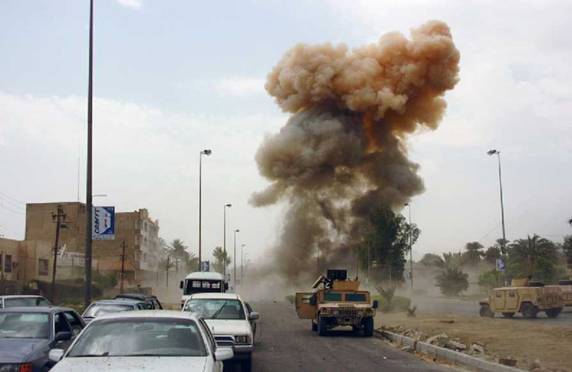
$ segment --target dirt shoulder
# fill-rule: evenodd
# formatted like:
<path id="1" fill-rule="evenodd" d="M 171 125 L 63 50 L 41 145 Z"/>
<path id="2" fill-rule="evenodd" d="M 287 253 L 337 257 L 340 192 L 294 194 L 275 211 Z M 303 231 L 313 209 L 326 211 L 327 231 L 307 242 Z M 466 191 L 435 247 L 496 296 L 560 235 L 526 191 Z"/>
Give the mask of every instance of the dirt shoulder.
<path id="1" fill-rule="evenodd" d="M 560 317 L 569 317 L 571 321 L 550 323 L 524 319 L 482 318 L 475 316 L 427 313 L 411 318 L 402 313 L 377 314 L 376 319 L 376 328 L 383 326 L 389 328 L 400 327 L 404 330 L 411 329 L 421 332 L 421 340 L 443 333 L 452 339 L 456 339 L 468 346 L 476 343 L 484 346 L 487 359 L 496 360 L 500 358 L 513 357 L 518 361 L 517 367 L 524 369 L 535 369 L 534 361 L 538 360 L 541 367 L 534 370 L 572 371 L 572 311 L 568 310 Z"/>

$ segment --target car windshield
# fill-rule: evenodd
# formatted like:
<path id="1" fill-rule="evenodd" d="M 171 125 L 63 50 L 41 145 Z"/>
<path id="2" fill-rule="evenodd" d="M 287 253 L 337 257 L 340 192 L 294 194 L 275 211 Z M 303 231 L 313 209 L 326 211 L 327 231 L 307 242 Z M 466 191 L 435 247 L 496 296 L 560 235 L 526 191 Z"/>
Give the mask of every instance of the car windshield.
<path id="1" fill-rule="evenodd" d="M 19 298 L 4 298 L 4 307 L 8 308 L 11 307 L 33 307 L 50 306 L 49 301 L 42 297 L 23 297 Z"/>
<path id="2" fill-rule="evenodd" d="M 246 319 L 242 304 L 239 300 L 229 299 L 190 299 L 185 305 L 184 311 L 188 311 L 196 314 L 200 317 L 207 319 Z"/>
<path id="3" fill-rule="evenodd" d="M 94 318 L 101 315 L 112 313 L 123 312 L 133 310 L 135 309 L 132 305 L 122 304 L 92 304 L 85 312 L 83 316 L 86 317 Z"/>
<path id="4" fill-rule="evenodd" d="M 158 356 L 180 356 L 195 357 L 206 356 L 206 349 L 198 327 L 194 320 L 186 319 L 169 319 L 136 318 L 132 319 L 112 319 L 95 321 L 86 328 L 68 354 L 69 357 L 96 357 L 100 356 L 115 357 Z"/>
<path id="5" fill-rule="evenodd" d="M 50 327 L 49 314 L 41 313 L 33 313 L 27 312 L 23 313 L 13 312 L 4 312 L 0 314 L 0 338 L 23 338 L 48 339 Z"/>

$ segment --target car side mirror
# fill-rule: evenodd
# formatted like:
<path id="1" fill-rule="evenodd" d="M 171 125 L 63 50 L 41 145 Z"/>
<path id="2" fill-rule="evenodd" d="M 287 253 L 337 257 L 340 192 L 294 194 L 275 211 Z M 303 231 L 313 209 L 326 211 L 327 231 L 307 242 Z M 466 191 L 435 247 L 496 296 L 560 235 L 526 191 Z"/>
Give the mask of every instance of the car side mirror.
<path id="1" fill-rule="evenodd" d="M 226 347 L 220 347 L 215 350 L 214 354 L 215 360 L 220 361 L 228 360 L 233 358 L 234 357 L 234 353 L 232 348 Z"/>
<path id="2" fill-rule="evenodd" d="M 61 360 L 64 354 L 64 350 L 62 349 L 53 349 L 49 351 L 48 358 L 50 362 L 57 363 Z"/>
<path id="3" fill-rule="evenodd" d="M 258 312 L 253 311 L 253 312 L 250 313 L 248 317 L 249 320 L 258 320 L 260 316 Z"/>
<path id="4" fill-rule="evenodd" d="M 379 307 L 379 303 L 378 300 L 374 300 L 372 306 L 373 309 L 377 309 Z"/>
<path id="5" fill-rule="evenodd" d="M 60 341 L 67 341 L 72 339 L 72 333 L 70 332 L 58 332 L 56 335 L 54 340 L 57 342 Z"/>
<path id="6" fill-rule="evenodd" d="M 184 285 L 184 282 L 182 281 L 180 281 L 179 286 L 180 289 L 183 289 Z"/>

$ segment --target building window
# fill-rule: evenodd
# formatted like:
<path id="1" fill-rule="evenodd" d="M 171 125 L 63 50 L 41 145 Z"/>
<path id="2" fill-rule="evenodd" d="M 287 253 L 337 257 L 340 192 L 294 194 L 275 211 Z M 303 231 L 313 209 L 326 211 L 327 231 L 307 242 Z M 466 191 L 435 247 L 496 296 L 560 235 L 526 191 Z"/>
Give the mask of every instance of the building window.
<path id="1" fill-rule="evenodd" d="M 12 255 L 5 255 L 4 270 L 4 272 L 9 273 L 13 272 L 12 271 Z"/>
<path id="2" fill-rule="evenodd" d="M 38 262 L 38 274 L 41 276 L 47 276 L 49 273 L 49 263 L 48 259 L 39 259 Z"/>

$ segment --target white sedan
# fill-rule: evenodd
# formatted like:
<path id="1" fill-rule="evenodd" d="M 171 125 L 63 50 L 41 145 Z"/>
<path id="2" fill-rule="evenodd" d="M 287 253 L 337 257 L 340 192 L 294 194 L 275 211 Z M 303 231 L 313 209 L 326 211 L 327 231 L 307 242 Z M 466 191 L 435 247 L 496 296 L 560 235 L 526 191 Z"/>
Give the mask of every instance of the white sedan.
<path id="1" fill-rule="evenodd" d="M 191 314 L 171 311 L 137 311 L 104 315 L 93 320 L 80 334 L 66 352 L 60 349 L 51 350 L 49 356 L 50 360 L 57 363 L 51 372 L 76 371 L 85 372 L 159 370 L 172 372 L 179 371 L 192 371 L 219 372 L 223 370 L 222 361 L 233 358 L 233 350 L 228 347 L 218 347 L 208 327 L 203 320 Z"/>
<path id="2" fill-rule="evenodd" d="M 242 366 L 241 371 L 250 371 L 252 363 L 252 353 L 254 350 L 254 339 L 253 324 L 259 318 L 259 314 L 250 310 L 237 294 L 229 293 L 198 293 L 190 296 L 185 303 L 183 308 L 183 312 L 190 312 L 205 320 L 215 338 L 217 345 L 221 347 L 232 347 L 234 352 L 234 360 L 240 361 Z"/>

